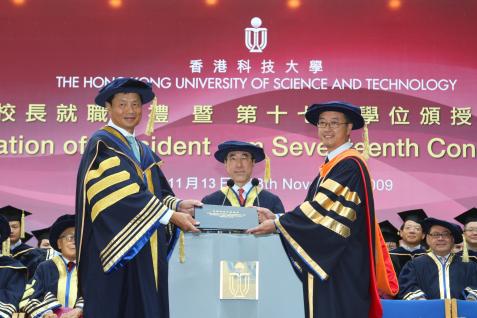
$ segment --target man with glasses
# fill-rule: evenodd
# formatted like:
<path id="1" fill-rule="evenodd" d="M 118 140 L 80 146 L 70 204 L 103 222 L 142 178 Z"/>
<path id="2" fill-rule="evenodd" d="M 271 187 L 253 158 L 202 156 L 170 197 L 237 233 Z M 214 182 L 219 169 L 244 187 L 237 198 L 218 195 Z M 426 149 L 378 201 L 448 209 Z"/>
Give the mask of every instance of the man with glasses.
<path id="1" fill-rule="evenodd" d="M 477 264 L 473 262 L 463 262 L 462 257 L 451 252 L 455 244 L 462 242 L 462 233 L 459 226 L 446 221 L 433 218 L 427 218 L 422 223 L 426 237 L 426 241 L 430 248 L 430 252 L 414 259 L 406 264 L 400 273 L 399 280 L 400 291 L 398 297 L 407 300 L 434 299 L 449 299 L 453 298 L 471 300 L 477 300 Z"/>
<path id="2" fill-rule="evenodd" d="M 472 260 L 477 262 L 477 208 L 474 207 L 470 209 L 454 218 L 456 220 L 464 226 L 464 237 L 466 242 L 466 246 L 468 250 L 468 253 Z"/>
<path id="3" fill-rule="evenodd" d="M 53 248 L 62 254 L 44 262 L 39 265 L 32 279 L 26 288 L 21 302 L 20 303 L 20 308 L 32 317 L 53 318 L 59 317 L 66 318 L 77 318 L 81 316 L 83 312 L 83 300 L 78 294 L 76 259 L 75 232 L 75 216 L 66 214 L 59 217 L 54 223 L 51 228 L 49 238 L 50 243 Z"/>
<path id="4" fill-rule="evenodd" d="M 240 207 L 249 206 L 255 206 L 260 210 L 276 214 L 285 212 L 283 205 L 279 197 L 268 191 L 261 188 L 258 183 L 258 179 L 252 179 L 252 175 L 255 164 L 261 162 L 267 158 L 262 148 L 247 142 L 237 141 L 227 141 L 218 145 L 218 149 L 213 155 L 219 162 L 224 163 L 226 171 L 232 182 L 229 181 L 227 186 L 204 197 L 201 201 L 205 204 L 223 205 Z"/>
<path id="5" fill-rule="evenodd" d="M 257 227 L 247 231 L 254 234 L 267 234 L 276 230 L 280 232 L 283 244 L 303 285 L 306 317 L 334 317 L 347 318 L 382 317 L 382 311 L 378 291 L 393 296 L 397 291 L 397 281 L 391 265 L 388 252 L 375 218 L 371 181 L 364 158 L 357 150 L 353 149 L 350 140 L 351 131 L 364 127 L 364 121 L 359 107 L 344 102 L 331 102 L 321 104 L 315 104 L 308 108 L 305 116 L 309 123 L 318 128 L 318 134 L 321 141 L 328 151 L 327 157 L 311 186 L 304 202 L 293 210 L 277 218 L 275 215 L 267 214 L 267 219 Z M 310 167 L 316 167 L 316 163 L 312 162 Z"/>
<path id="6" fill-rule="evenodd" d="M 422 228 L 421 223 L 427 216 L 423 209 L 414 209 L 412 210 L 404 211 L 397 213 L 403 221 L 399 233 L 401 240 L 398 247 L 390 251 L 390 253 L 395 271 L 398 276 L 401 270 L 407 262 L 418 256 L 425 254 L 426 250 L 421 244 L 425 236 Z"/>

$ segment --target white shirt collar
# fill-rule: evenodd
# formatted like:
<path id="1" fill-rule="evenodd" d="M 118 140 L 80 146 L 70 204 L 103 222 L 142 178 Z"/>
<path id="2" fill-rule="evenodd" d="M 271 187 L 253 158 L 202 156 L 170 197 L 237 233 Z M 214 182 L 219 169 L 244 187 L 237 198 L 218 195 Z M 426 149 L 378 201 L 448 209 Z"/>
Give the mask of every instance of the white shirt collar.
<path id="1" fill-rule="evenodd" d="M 113 123 L 114 122 L 110 119 L 107 125 L 117 130 L 125 137 L 131 136 L 135 137 L 135 132 L 131 133 L 133 134 L 130 133 L 126 130 L 120 127 Z"/>
<path id="2" fill-rule="evenodd" d="M 410 252 L 412 252 L 416 250 L 421 249 L 421 245 L 418 245 L 414 247 L 411 247 L 407 245 L 403 242 L 400 245 L 401 247 Z"/>
<path id="3" fill-rule="evenodd" d="M 327 154 L 328 161 L 333 159 L 342 152 L 351 148 L 354 145 L 350 142 L 346 142 L 337 148 Z"/>
<path id="4" fill-rule="evenodd" d="M 22 243 L 21 239 L 19 240 L 14 244 L 11 244 L 10 246 L 10 250 L 12 250 L 21 245 Z"/>
<path id="5" fill-rule="evenodd" d="M 70 261 L 69 260 L 65 258 L 61 253 L 60 256 L 64 262 L 66 266 Z M 75 260 L 72 262 L 76 264 L 76 260 Z"/>
<path id="6" fill-rule="evenodd" d="M 245 194 L 246 196 L 252 187 L 253 187 L 250 179 L 244 186 L 240 187 L 238 185 L 234 184 L 235 185 L 231 188 L 235 191 L 234 192 L 238 194 L 239 187 L 240 188 L 244 189 L 244 191 Z"/>

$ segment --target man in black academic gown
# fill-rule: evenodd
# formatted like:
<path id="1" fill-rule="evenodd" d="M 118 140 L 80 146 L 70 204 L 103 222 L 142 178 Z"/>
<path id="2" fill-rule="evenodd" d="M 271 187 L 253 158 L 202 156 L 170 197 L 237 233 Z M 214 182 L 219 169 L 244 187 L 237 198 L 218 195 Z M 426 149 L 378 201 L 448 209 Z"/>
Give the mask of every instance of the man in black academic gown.
<path id="1" fill-rule="evenodd" d="M 187 231 L 198 231 L 192 216 L 195 207 L 203 204 L 197 200 L 181 200 L 175 197 L 160 167 L 162 163 L 159 157 L 148 147 L 136 138 L 135 129 L 142 117 L 142 105 L 151 101 L 155 96 L 149 84 L 130 78 L 118 78 L 101 89 L 95 100 L 96 104 L 106 108 L 110 120 L 106 126 L 94 133 L 88 142 L 78 170 L 76 193 L 76 241 L 79 285 L 80 293 L 84 300 L 84 318 L 118 318 L 122 317 L 169 318 L 167 254 L 178 236 L 173 225 Z"/>
<path id="2" fill-rule="evenodd" d="M 53 318 L 57 317 L 56 313 L 63 312 L 62 318 L 78 318 L 82 315 L 83 301 L 78 295 L 77 273 L 76 266 L 75 227 L 75 216 L 66 214 L 57 219 L 49 230 L 49 241 L 54 249 L 62 253 L 56 256 L 51 259 L 41 263 L 38 267 L 32 279 L 27 286 L 22 300 L 20 304 L 20 308 L 32 317 Z"/>
<path id="3" fill-rule="evenodd" d="M 390 251 L 391 258 L 397 275 L 399 276 L 401 270 L 407 262 L 418 256 L 422 255 L 426 253 L 426 249 L 423 247 L 422 242 L 425 236 L 422 228 L 421 223 L 427 216 L 423 209 L 415 209 L 413 210 L 404 211 L 397 213 L 403 221 L 399 232 L 401 239 L 399 247 L 396 248 Z"/>
<path id="4" fill-rule="evenodd" d="M 48 258 L 48 254 L 46 250 L 36 248 L 24 243 L 27 241 L 33 236 L 25 231 L 25 217 L 32 214 L 31 213 L 9 205 L 4 207 L 0 208 L 0 215 L 2 215 L 8 220 L 11 230 L 11 234 L 9 239 L 10 249 L 10 253 L 13 258 L 16 259 L 28 268 L 28 278 L 32 277 L 38 265 Z"/>
<path id="5" fill-rule="evenodd" d="M 331 102 L 322 104 L 315 104 L 308 108 L 305 116 L 309 123 L 318 128 L 318 134 L 321 141 L 328 151 L 327 157 L 312 185 L 304 202 L 292 211 L 284 214 L 278 218 L 270 214 L 265 215 L 267 219 L 257 227 L 247 232 L 255 234 L 265 234 L 273 232 L 278 229 L 287 252 L 303 284 L 306 317 L 347 318 L 382 317 L 378 288 L 384 293 L 394 295 L 397 291 L 397 281 L 375 217 L 371 183 L 365 159 L 357 150 L 353 149 L 350 140 L 351 130 L 364 127 L 364 121 L 359 107 L 341 102 Z M 315 175 L 316 162 L 311 162 L 310 166 Z"/>
<path id="6" fill-rule="evenodd" d="M 470 209 L 454 218 L 456 220 L 464 226 L 464 230 L 465 246 L 468 250 L 468 254 L 474 262 L 477 262 L 477 208 L 474 207 Z"/>
<path id="7" fill-rule="evenodd" d="M 452 253 L 454 244 L 462 242 L 462 233 L 459 226 L 446 221 L 433 218 L 427 218 L 422 223 L 426 236 L 426 240 L 431 250 L 424 255 L 415 258 L 411 261 L 406 263 L 399 276 L 400 291 L 398 297 L 407 300 L 432 299 L 449 299 L 454 298 L 458 299 L 477 300 L 477 263 L 473 262 L 464 262 L 461 256 Z"/>
<path id="8" fill-rule="evenodd" d="M 252 179 L 254 165 L 262 161 L 266 158 L 263 148 L 254 145 L 250 143 L 239 141 L 226 141 L 218 146 L 218 149 L 213 156 L 220 162 L 224 163 L 226 172 L 230 178 L 228 185 L 202 199 L 203 204 L 208 204 L 232 206 L 255 206 L 263 211 L 267 210 L 276 214 L 285 213 L 283 205 L 279 197 L 260 187 L 256 178 Z"/>
<path id="9" fill-rule="evenodd" d="M 3 244 L 8 240 L 11 231 L 9 223 L 6 218 L 0 215 L 0 243 L 2 243 L 2 254 L 0 257 L 0 317 L 11 317 L 19 308 L 19 303 L 24 291 L 27 280 L 27 268 L 18 261 L 9 256 L 3 254 L 9 254 L 9 248 L 8 244 Z"/>

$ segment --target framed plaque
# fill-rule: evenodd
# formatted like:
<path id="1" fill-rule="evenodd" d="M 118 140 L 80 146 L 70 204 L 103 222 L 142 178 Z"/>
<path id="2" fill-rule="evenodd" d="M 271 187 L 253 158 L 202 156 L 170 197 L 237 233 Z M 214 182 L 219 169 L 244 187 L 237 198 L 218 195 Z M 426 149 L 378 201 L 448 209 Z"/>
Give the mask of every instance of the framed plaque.
<path id="1" fill-rule="evenodd" d="M 256 227 L 258 224 L 258 217 L 257 210 L 253 208 L 247 207 L 222 206 L 218 205 L 208 205 L 206 204 L 201 207 L 195 208 L 195 219 L 200 222 L 199 228 L 205 230 L 215 230 L 238 231 L 244 231 L 250 228 Z"/>

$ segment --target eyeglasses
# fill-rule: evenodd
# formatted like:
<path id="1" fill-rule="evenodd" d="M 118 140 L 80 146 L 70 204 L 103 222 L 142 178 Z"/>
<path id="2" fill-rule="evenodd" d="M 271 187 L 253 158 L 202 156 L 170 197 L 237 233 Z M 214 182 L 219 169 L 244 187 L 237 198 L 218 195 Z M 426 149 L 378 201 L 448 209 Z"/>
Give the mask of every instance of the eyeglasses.
<path id="1" fill-rule="evenodd" d="M 447 232 L 443 232 L 445 233 L 432 233 L 426 234 L 429 236 L 433 238 L 434 239 L 440 238 L 447 239 L 451 237 L 452 236 L 451 233 Z"/>
<path id="2" fill-rule="evenodd" d="M 75 240 L 75 235 L 73 234 L 67 234 L 69 235 L 65 235 L 58 237 L 61 239 L 66 239 L 67 242 L 74 242 Z"/>
<path id="3" fill-rule="evenodd" d="M 473 232 L 477 233 L 477 228 L 474 227 L 470 228 L 464 229 L 464 232 Z"/>
<path id="4" fill-rule="evenodd" d="M 341 125 L 345 125 L 350 123 L 346 122 L 342 123 L 333 121 L 331 122 L 327 122 L 321 121 L 316 125 L 320 128 L 325 128 L 329 126 L 331 129 L 335 129 L 339 127 Z"/>

